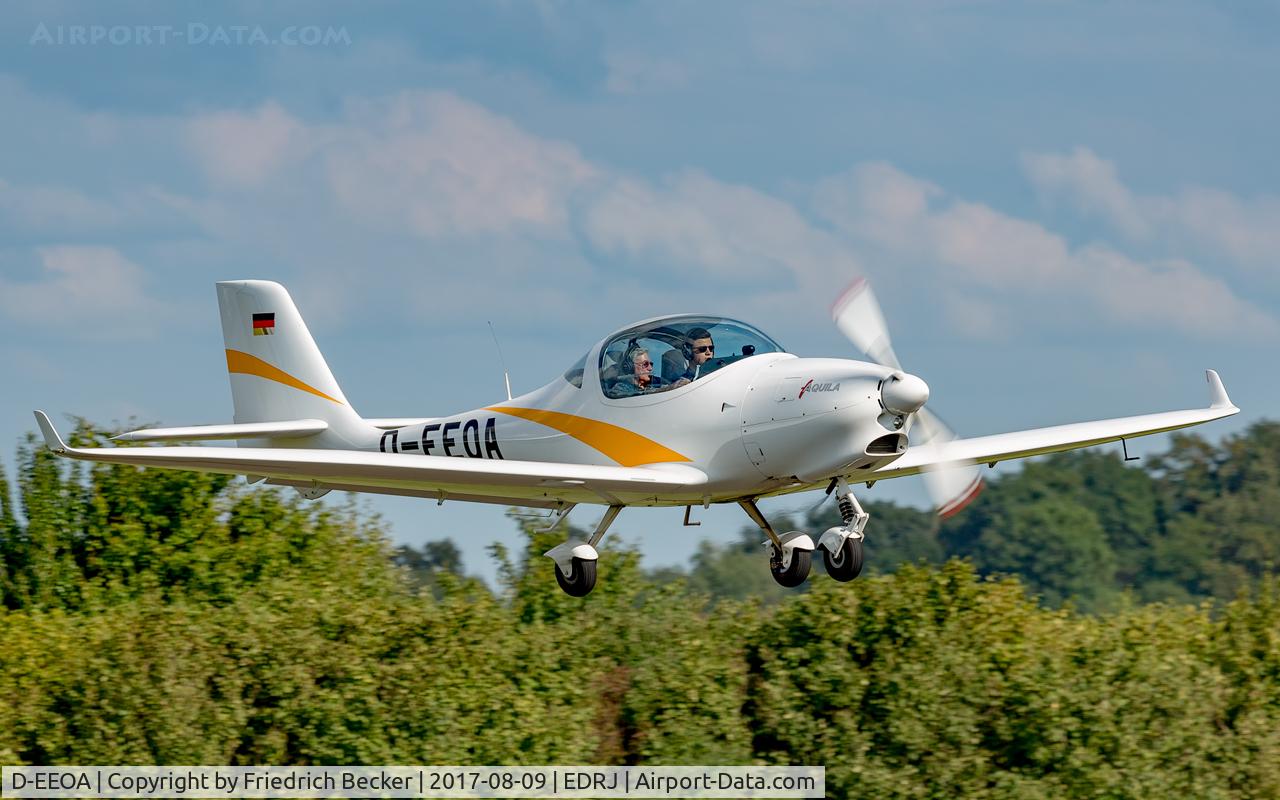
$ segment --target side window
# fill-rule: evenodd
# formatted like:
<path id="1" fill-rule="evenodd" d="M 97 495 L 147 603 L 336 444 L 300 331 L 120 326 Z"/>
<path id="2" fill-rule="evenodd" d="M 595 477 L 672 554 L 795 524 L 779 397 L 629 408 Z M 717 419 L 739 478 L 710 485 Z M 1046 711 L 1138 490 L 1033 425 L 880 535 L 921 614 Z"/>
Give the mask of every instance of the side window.
<path id="1" fill-rule="evenodd" d="M 670 354 L 676 349 L 673 345 L 674 337 L 659 331 L 649 331 L 644 333 L 625 335 L 613 341 L 602 351 L 600 376 L 602 389 L 606 397 L 614 399 L 664 391 L 671 388 L 671 382 L 662 377 L 663 363 L 670 360 Z"/>
<path id="2" fill-rule="evenodd" d="M 623 363 L 624 357 L 635 344 L 625 338 L 621 338 L 610 343 L 602 352 L 600 374 L 601 387 L 606 397 L 615 398 L 624 396 L 622 386 L 626 381 L 626 377 L 630 372 L 629 366 Z"/>
<path id="3" fill-rule="evenodd" d="M 578 389 L 582 387 L 584 371 L 587 358 L 585 353 L 580 359 L 563 374 L 563 378 L 569 383 Z"/>

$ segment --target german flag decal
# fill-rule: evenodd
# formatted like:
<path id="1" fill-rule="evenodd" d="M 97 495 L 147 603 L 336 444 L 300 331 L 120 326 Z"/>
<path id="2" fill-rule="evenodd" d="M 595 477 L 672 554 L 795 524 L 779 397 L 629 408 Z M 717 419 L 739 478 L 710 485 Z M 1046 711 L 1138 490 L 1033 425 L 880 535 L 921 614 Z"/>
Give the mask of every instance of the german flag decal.
<path id="1" fill-rule="evenodd" d="M 273 335 L 275 324 L 275 313 L 254 313 L 252 323 L 253 333 L 255 336 L 262 335 Z"/>

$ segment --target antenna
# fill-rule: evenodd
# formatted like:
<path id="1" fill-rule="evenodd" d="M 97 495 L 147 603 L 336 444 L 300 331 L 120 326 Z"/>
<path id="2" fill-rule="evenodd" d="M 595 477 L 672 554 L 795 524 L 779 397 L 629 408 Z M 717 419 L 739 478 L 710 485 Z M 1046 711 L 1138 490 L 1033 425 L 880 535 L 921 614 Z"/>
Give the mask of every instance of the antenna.
<path id="1" fill-rule="evenodd" d="M 506 391 L 508 400 L 512 400 L 512 394 L 509 376 L 498 340 L 497 336 L 491 321 L 487 321 L 488 325 L 498 353 L 500 364 L 502 366 Z"/>

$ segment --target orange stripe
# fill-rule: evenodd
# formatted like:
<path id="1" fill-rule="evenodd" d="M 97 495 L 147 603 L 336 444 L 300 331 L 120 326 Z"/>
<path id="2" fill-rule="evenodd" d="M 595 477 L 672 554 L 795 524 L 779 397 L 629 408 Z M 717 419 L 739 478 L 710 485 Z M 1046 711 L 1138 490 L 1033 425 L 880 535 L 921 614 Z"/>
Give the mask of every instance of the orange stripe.
<path id="1" fill-rule="evenodd" d="M 226 350 L 227 367 L 229 372 L 252 375 L 283 384 L 314 395 L 341 405 L 342 401 L 335 399 L 261 359 L 241 351 L 231 350 Z"/>
<path id="2" fill-rule="evenodd" d="M 490 407 L 485 410 L 512 415 L 558 430 L 597 450 L 623 466 L 629 467 L 662 462 L 690 461 L 691 459 L 652 440 L 624 428 L 607 423 L 560 412 L 516 407 Z"/>

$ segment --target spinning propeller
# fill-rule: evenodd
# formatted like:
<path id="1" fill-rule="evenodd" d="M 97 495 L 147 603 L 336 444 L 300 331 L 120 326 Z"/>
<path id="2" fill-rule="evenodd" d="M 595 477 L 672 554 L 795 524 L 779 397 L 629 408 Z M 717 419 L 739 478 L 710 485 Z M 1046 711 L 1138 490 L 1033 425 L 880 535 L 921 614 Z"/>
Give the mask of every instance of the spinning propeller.
<path id="1" fill-rule="evenodd" d="M 886 411 L 904 418 L 904 428 L 909 432 L 914 425 L 919 434 L 909 436 L 912 446 L 931 444 L 942 446 L 956 438 L 955 434 L 935 415 L 924 407 L 929 398 L 929 387 L 920 377 L 904 372 L 893 348 L 885 319 L 868 283 L 860 277 L 839 297 L 832 308 L 833 319 L 840 331 L 874 362 L 893 369 L 894 373 L 882 383 L 881 402 Z M 978 465 L 964 465 L 927 470 L 924 474 L 927 489 L 939 515 L 945 518 L 955 514 L 977 495 L 983 486 Z"/>

